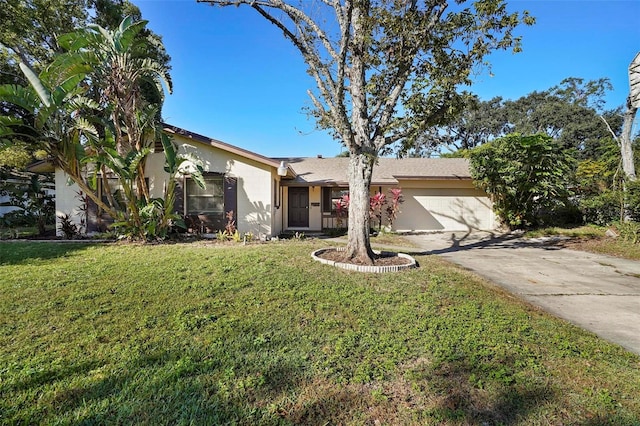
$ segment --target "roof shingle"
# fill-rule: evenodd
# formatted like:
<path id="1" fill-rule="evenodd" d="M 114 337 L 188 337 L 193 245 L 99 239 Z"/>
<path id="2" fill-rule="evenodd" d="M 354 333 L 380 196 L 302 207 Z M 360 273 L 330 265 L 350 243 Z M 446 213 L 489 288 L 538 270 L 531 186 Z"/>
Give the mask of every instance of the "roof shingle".
<path id="1" fill-rule="evenodd" d="M 471 179 L 468 160 L 460 158 L 379 158 L 374 168 L 372 180 L 373 185 L 397 184 L 399 180 L 411 179 L 416 180 Z M 308 184 L 327 185 L 346 185 L 348 181 L 347 172 L 349 159 L 340 157 L 332 158 L 293 158 L 285 159 L 298 176 L 290 183 L 302 185 Z"/>

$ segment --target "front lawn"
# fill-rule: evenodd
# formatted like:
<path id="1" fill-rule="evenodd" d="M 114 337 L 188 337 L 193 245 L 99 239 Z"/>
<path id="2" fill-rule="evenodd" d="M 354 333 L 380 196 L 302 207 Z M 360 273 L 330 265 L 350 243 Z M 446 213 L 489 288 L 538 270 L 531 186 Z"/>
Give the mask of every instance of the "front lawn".
<path id="1" fill-rule="evenodd" d="M 365 275 L 332 268 L 312 261 L 309 253 L 323 243 L 313 240 L 251 245 L 96 245 L 68 243 L 0 242 L 0 423 L 13 424 L 305 424 L 528 425 L 533 424 L 640 425 L 640 358 L 520 302 L 478 278 L 435 257 L 419 255 L 420 269 L 393 274 Z"/>

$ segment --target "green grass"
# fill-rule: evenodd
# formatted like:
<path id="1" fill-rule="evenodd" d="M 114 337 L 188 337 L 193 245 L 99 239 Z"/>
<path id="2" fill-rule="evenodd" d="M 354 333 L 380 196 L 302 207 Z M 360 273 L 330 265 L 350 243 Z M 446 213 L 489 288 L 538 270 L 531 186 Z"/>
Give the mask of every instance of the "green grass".
<path id="1" fill-rule="evenodd" d="M 640 244 L 634 244 L 621 238 L 616 239 L 605 236 L 605 232 L 609 228 L 592 225 L 569 228 L 552 227 L 533 230 L 525 233 L 525 237 L 534 238 L 544 236 L 567 236 L 573 239 L 568 242 L 558 242 L 574 249 L 624 258 L 634 260 L 640 260 Z"/>
<path id="2" fill-rule="evenodd" d="M 8 228 L 0 225 L 0 240 L 6 239 L 21 238 L 38 237 L 38 231 L 37 226 Z M 46 231 L 55 233 L 55 224 L 46 225 Z"/>
<path id="3" fill-rule="evenodd" d="M 546 227 L 527 231 L 523 236 L 531 238 L 546 236 L 568 236 L 574 238 L 584 238 L 588 239 L 604 237 L 607 228 L 593 225 L 583 225 L 585 226 L 567 227 L 569 228 L 559 227 Z"/>
<path id="4" fill-rule="evenodd" d="M 351 273 L 314 262 L 309 254 L 322 243 L 312 240 L 241 246 L 205 245 L 103 245 L 17 242 L 0 244 L 0 424 L 311 424 L 379 424 L 454 425 L 477 424 L 499 425 L 563 424 L 570 425 L 640 425 L 640 358 L 518 301 L 472 275 L 431 256 L 417 257 L 422 268 L 402 273 L 379 275 Z"/>

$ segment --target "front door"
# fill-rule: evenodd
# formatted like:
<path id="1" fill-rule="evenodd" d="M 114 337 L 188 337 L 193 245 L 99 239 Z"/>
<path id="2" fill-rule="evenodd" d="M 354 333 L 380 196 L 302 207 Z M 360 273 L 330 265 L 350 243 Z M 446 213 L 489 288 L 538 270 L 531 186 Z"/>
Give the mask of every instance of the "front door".
<path id="1" fill-rule="evenodd" d="M 305 228 L 309 226 L 309 191 L 307 187 L 289 187 L 288 192 L 288 227 L 298 227 Z"/>

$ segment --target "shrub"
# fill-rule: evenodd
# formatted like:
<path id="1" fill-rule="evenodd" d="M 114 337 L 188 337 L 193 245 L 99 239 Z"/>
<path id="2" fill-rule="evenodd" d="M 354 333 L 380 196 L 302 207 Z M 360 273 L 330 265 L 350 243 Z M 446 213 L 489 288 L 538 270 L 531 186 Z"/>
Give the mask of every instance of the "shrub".
<path id="1" fill-rule="evenodd" d="M 495 212 L 505 225 L 516 228 L 529 226 L 538 224 L 540 211 L 552 211 L 560 205 L 565 205 L 571 194 L 568 190 L 568 181 L 574 160 L 571 153 L 550 137 L 542 134 L 526 136 L 518 134 L 511 134 L 483 145 L 470 151 L 471 173 L 476 184 L 492 196 Z"/>
<path id="2" fill-rule="evenodd" d="M 605 190 L 599 194 L 583 198 L 579 203 L 579 207 L 582 213 L 584 222 L 604 226 L 608 225 L 621 219 L 623 193 L 621 191 L 615 190 Z"/>
<path id="3" fill-rule="evenodd" d="M 626 203 L 627 213 L 632 220 L 636 221 L 640 221 L 640 184 L 639 180 L 634 182 L 626 182 Z"/>
<path id="4" fill-rule="evenodd" d="M 58 216 L 60 220 L 60 229 L 64 235 L 65 239 L 72 239 L 80 235 L 80 230 L 78 227 L 73 221 L 68 214 L 64 214 Z"/>
<path id="5" fill-rule="evenodd" d="M 579 207 L 575 201 L 568 200 L 563 203 L 559 203 L 547 210 L 542 210 L 538 212 L 538 225 L 545 226 L 565 226 L 583 224 L 583 214 Z"/>
<path id="6" fill-rule="evenodd" d="M 619 230 L 620 238 L 627 241 L 637 245 L 640 241 L 640 223 L 635 221 L 621 221 L 616 223 L 616 228 Z"/>
<path id="7" fill-rule="evenodd" d="M 19 209 L 21 210 L 14 210 L 4 214 L 0 219 L 4 225 L 9 228 L 16 227 L 36 226 L 36 218 L 25 210 Z"/>

